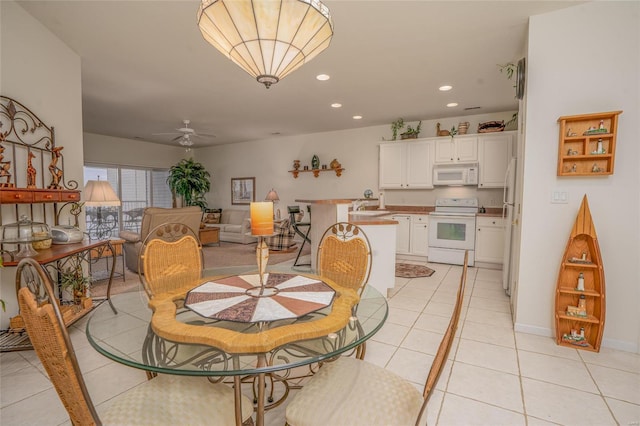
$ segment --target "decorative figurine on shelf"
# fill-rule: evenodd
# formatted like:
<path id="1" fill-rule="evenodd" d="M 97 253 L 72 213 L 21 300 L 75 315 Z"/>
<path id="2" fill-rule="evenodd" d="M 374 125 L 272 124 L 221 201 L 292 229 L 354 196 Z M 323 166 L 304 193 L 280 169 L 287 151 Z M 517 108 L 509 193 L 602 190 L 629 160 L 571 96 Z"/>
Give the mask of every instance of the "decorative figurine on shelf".
<path id="1" fill-rule="evenodd" d="M 576 290 L 580 291 L 584 291 L 585 290 L 584 285 L 584 276 L 583 272 L 580 272 L 578 276 L 577 285 L 577 286 Z"/>
<path id="2" fill-rule="evenodd" d="M 584 335 L 584 328 L 581 328 L 579 333 L 574 329 L 571 330 L 569 334 L 564 334 L 562 338 L 563 341 L 569 343 L 573 345 L 585 347 L 589 345 Z"/>
<path id="3" fill-rule="evenodd" d="M 571 128 L 569 128 L 566 135 L 568 137 L 573 137 L 578 135 L 574 132 L 573 133 Z"/>
<path id="4" fill-rule="evenodd" d="M 341 168 L 342 167 L 340 163 L 337 159 L 333 159 L 330 164 L 331 169 L 336 170 Z"/>
<path id="5" fill-rule="evenodd" d="M 52 176 L 52 180 L 47 189 L 61 189 L 60 182 L 62 180 L 63 172 L 61 168 L 56 165 L 62 156 L 61 152 L 64 147 L 60 146 L 52 148 L 52 159 L 50 164 L 48 168 Z"/>
<path id="6" fill-rule="evenodd" d="M 573 164 L 571 167 L 570 172 L 574 172 L 573 173 L 577 172 L 577 165 L 578 164 L 574 163 Z"/>
<path id="7" fill-rule="evenodd" d="M 598 163 L 594 163 L 592 168 L 592 172 L 594 173 L 598 173 L 602 171 L 602 169 L 596 164 Z"/>
<path id="8" fill-rule="evenodd" d="M 32 164 L 32 159 L 36 157 L 34 153 L 30 151 L 28 152 L 27 169 L 27 188 L 30 189 L 36 188 L 36 176 L 37 172 L 35 168 Z"/>
<path id="9" fill-rule="evenodd" d="M 450 136 L 450 131 L 448 130 L 440 130 L 441 123 L 440 125 L 439 121 L 436 126 L 436 132 L 437 136 Z"/>
<path id="10" fill-rule="evenodd" d="M 578 303 L 578 308 L 583 315 L 586 316 L 586 299 L 585 295 L 580 295 L 580 297 Z"/>
<path id="11" fill-rule="evenodd" d="M 312 169 L 319 169 L 320 165 L 319 157 L 316 155 L 315 154 L 312 158 L 312 163 L 311 161 Z"/>
<path id="12" fill-rule="evenodd" d="M 0 180 L 7 179 L 5 183 L 0 182 L 0 187 L 12 187 L 15 185 L 10 182 L 11 178 L 10 167 L 11 169 L 11 161 L 2 161 L 4 157 L 3 153 L 5 149 L 0 143 Z"/>
<path id="13" fill-rule="evenodd" d="M 604 154 L 605 152 L 603 148 L 603 143 L 602 139 L 598 139 L 596 152 L 599 154 Z"/>
<path id="14" fill-rule="evenodd" d="M 293 164 L 294 170 L 299 170 L 300 168 L 300 160 L 294 160 Z"/>
<path id="15" fill-rule="evenodd" d="M 604 120 L 601 119 L 599 125 L 599 129 L 602 130 L 604 129 Z"/>

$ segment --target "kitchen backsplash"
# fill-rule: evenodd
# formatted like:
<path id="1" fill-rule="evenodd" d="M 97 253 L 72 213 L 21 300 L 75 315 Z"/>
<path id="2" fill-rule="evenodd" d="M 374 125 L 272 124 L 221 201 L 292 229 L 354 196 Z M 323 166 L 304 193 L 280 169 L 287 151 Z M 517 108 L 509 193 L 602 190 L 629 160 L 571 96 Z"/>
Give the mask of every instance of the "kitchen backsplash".
<path id="1" fill-rule="evenodd" d="M 444 187 L 427 190 L 384 190 L 385 203 L 388 205 L 429 206 L 434 206 L 436 198 L 478 198 L 480 206 L 489 207 L 502 207 L 503 190 L 501 188 L 493 189 L 480 189 L 473 187 L 464 186 L 462 187 Z"/>

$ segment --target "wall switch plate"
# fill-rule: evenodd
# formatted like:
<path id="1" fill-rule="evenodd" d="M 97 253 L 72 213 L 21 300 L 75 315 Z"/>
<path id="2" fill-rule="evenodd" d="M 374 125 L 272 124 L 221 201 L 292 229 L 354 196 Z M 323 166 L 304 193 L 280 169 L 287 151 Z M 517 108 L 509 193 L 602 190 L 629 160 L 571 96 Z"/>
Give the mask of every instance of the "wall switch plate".
<path id="1" fill-rule="evenodd" d="M 551 203 L 554 204 L 567 204 L 569 200 L 569 196 L 567 191 L 561 190 L 556 190 L 552 191 L 551 199 Z"/>

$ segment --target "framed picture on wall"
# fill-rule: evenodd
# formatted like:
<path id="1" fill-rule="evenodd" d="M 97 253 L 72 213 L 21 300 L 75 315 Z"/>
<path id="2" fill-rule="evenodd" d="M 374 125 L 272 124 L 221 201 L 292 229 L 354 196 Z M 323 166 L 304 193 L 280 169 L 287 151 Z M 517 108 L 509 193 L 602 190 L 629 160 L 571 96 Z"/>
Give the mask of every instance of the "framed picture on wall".
<path id="1" fill-rule="evenodd" d="M 255 201 L 255 177 L 244 177 L 240 178 L 231 178 L 231 199 L 232 205 L 247 205 L 254 201 Z"/>

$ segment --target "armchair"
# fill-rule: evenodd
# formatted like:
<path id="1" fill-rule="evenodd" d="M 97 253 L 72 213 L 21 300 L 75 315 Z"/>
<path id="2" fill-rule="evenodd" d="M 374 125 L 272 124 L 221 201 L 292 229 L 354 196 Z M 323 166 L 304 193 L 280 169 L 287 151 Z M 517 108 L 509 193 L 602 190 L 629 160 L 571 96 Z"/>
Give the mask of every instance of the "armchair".
<path id="1" fill-rule="evenodd" d="M 288 218 L 279 221 L 274 222 L 274 235 L 264 239 L 270 250 L 275 251 L 292 251 L 295 247 L 296 244 L 294 240 L 295 235 L 295 231 L 291 225 L 290 219 Z"/>
<path id="2" fill-rule="evenodd" d="M 138 264 L 139 253 L 144 241 L 150 232 L 159 225 L 166 223 L 180 223 L 186 225 L 197 234 L 202 218 L 202 212 L 200 207 L 194 206 L 181 208 L 167 208 L 149 207 L 144 210 L 141 222 L 140 233 L 136 233 L 131 231 L 120 231 L 119 237 L 126 241 L 123 245 L 125 264 L 127 268 L 133 272 L 140 273 L 144 271 L 139 271 Z"/>

